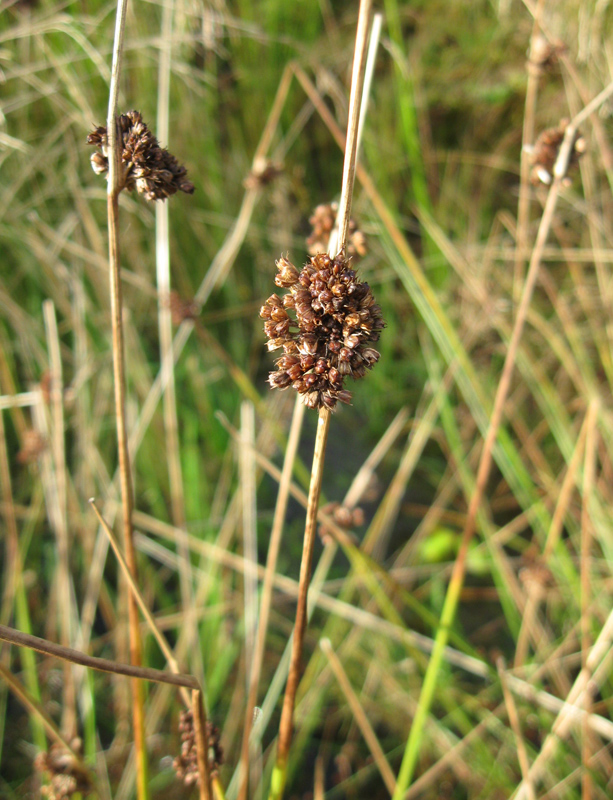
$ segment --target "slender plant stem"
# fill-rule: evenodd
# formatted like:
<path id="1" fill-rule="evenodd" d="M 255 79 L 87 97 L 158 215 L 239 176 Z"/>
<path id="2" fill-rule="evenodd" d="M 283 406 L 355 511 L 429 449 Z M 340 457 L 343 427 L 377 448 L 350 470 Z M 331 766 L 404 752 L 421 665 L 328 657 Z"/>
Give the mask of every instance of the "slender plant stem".
<path id="1" fill-rule="evenodd" d="M 341 660 L 336 654 L 328 638 L 320 639 L 320 645 L 351 709 L 357 724 L 360 729 L 383 780 L 390 795 L 394 792 L 396 784 L 395 776 L 383 751 L 375 733 L 361 704 L 342 665 Z"/>
<path id="2" fill-rule="evenodd" d="M 73 749 L 68 741 L 45 711 L 41 703 L 31 696 L 30 694 L 22 684 L 4 665 L 0 664 L 0 675 L 10 688 L 14 694 L 28 711 L 40 720 L 50 738 L 72 755 L 79 767 L 83 773 L 88 773 L 87 767 L 83 763 L 81 757 Z"/>
<path id="3" fill-rule="evenodd" d="M 581 517 L 581 557 L 580 572 L 581 594 L 581 646 L 582 668 L 586 668 L 591 642 L 590 608 L 591 592 L 590 583 L 592 570 L 591 557 L 591 549 L 593 532 L 592 521 L 590 517 L 590 504 L 594 487 L 596 450 L 598 437 L 597 424 L 599 409 L 599 401 L 595 398 L 589 405 L 587 425 L 588 431 L 586 442 Z M 581 730 L 582 786 L 582 800 L 591 800 L 593 792 L 593 780 L 589 767 L 592 754 L 594 750 L 594 739 L 590 732 L 587 720 L 591 707 L 591 694 L 586 692 L 584 698 L 583 708 L 586 713 L 582 719 Z"/>
<path id="4" fill-rule="evenodd" d="M 282 797 L 286 782 L 289 751 L 293 732 L 293 720 L 296 695 L 301 673 L 303 643 L 307 621 L 307 602 L 317 521 L 317 513 L 323 473 L 323 466 L 331 413 L 325 406 L 319 409 L 318 423 L 309 491 L 299 582 L 298 600 L 289 669 L 280 721 L 276 761 L 272 776 L 269 800 L 278 800 Z M 348 235 L 357 158 L 360 114 L 372 5 L 372 0 L 361 0 L 360 4 L 353 63 L 348 122 L 338 220 L 338 236 L 330 238 L 329 255 L 334 256 L 344 251 Z"/>
<path id="5" fill-rule="evenodd" d="M 110 527 L 102 516 L 93 499 L 89 500 L 98 520 L 107 536 L 126 579 L 131 592 L 136 600 L 145 619 L 168 663 L 170 670 L 175 674 L 180 674 L 177 662 L 166 640 L 160 631 L 139 590 L 134 580 L 124 557 Z M 189 709 L 191 701 L 189 694 L 182 692 L 185 704 Z"/>
<path id="6" fill-rule="evenodd" d="M 189 675 L 183 674 L 175 674 L 160 670 L 127 664 L 92 656 L 81 651 L 66 647 L 0 624 L 0 640 L 36 651 L 48 656 L 61 659 L 76 664 L 101 671 L 127 676 L 132 678 L 194 689 L 200 688 L 196 679 Z"/>
<path id="7" fill-rule="evenodd" d="M 253 722 L 253 711 L 256 704 L 261 670 L 264 654 L 269 615 L 272 601 L 273 583 L 287 506 L 290 492 L 291 476 L 300 436 L 305 408 L 298 396 L 295 403 L 290 432 L 284 458 L 283 470 L 280 482 L 268 550 L 266 568 L 261 597 L 257 637 L 251 673 L 247 706 L 245 716 L 241 755 L 241 773 L 238 800 L 247 800 L 249 783 L 250 738 Z"/>
<path id="8" fill-rule="evenodd" d="M 300 678 L 304 637 L 307 619 L 307 600 L 310 578 L 313 549 L 316 535 L 317 515 L 323 472 L 324 459 L 330 419 L 330 411 L 323 406 L 319 413 L 308 499 L 303 549 L 300 571 L 298 599 L 289 671 L 280 720 L 277 756 L 271 785 L 270 800 L 281 800 L 287 775 L 287 764 L 293 729 L 293 715 L 297 690 Z"/>
<path id="9" fill-rule="evenodd" d="M 537 62 L 538 48 L 543 38 L 540 34 L 539 21 L 544 0 L 540 0 L 537 4 L 530 44 L 530 52 L 527 64 L 527 80 L 522 137 L 522 145 L 520 168 L 520 180 L 516 240 L 513 293 L 518 300 L 524 274 L 524 264 L 527 257 L 527 245 L 530 208 L 530 188 L 529 183 L 530 159 L 527 147 L 534 143 L 535 115 L 539 79 L 543 71 L 541 64 Z"/>
<path id="10" fill-rule="evenodd" d="M 121 142 L 117 113 L 119 82 L 121 71 L 127 0 L 118 0 L 107 122 L 109 168 L 107 190 L 107 201 L 109 244 L 109 266 L 115 403 L 120 481 L 122 501 L 125 558 L 133 578 L 137 581 L 136 555 L 133 540 L 132 517 L 132 492 L 125 409 L 125 376 L 119 236 L 119 194 L 123 187 L 124 181 L 120 150 Z M 144 684 L 139 681 L 132 681 L 134 738 L 137 766 L 137 793 L 140 800 L 148 800 L 148 770 L 145 740 L 144 707 Z M 137 667 L 141 664 L 141 644 L 137 604 L 131 592 L 128 596 L 128 610 L 131 663 Z"/>
<path id="11" fill-rule="evenodd" d="M 192 690 L 192 708 L 195 736 L 197 748 L 197 754 L 198 770 L 200 779 L 199 786 L 199 792 L 200 800 L 210 800 L 211 796 L 210 775 L 208 753 L 208 737 L 206 719 L 204 708 L 202 691 L 199 688 Z"/>
<path id="12" fill-rule="evenodd" d="M 453 568 L 441 615 L 433 652 L 427 670 L 406 747 L 393 800 L 400 800 L 404 797 L 412 779 L 418 756 L 425 723 L 433 699 L 444 651 L 463 585 L 469 546 L 476 529 L 477 514 L 481 505 L 493 461 L 494 447 L 502 419 L 524 325 L 539 271 L 543 252 L 549 233 L 562 182 L 566 173 L 578 125 L 593 111 L 595 102 L 603 102 L 607 95 L 606 90 L 598 95 L 567 127 L 564 138 L 554 169 L 554 179 L 546 201 L 507 352 L 503 369 L 496 393 L 493 409 L 479 462 L 474 491 L 469 504 L 460 547 Z"/>

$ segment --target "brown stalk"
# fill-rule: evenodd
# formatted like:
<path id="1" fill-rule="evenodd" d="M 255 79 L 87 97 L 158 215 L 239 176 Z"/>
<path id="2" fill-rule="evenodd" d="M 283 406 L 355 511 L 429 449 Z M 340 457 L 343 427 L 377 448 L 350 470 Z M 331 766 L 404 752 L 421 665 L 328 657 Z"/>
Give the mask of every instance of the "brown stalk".
<path id="1" fill-rule="evenodd" d="M 125 376 L 119 236 L 119 194 L 123 186 L 123 169 L 120 150 L 117 111 L 127 4 L 127 0 L 118 0 L 107 120 L 108 150 L 107 212 L 108 216 L 110 297 L 112 329 L 115 411 L 116 418 L 125 554 L 131 575 L 137 580 L 136 556 L 133 540 L 132 517 L 132 491 L 125 408 Z M 145 739 L 144 712 L 144 683 L 134 680 L 132 684 L 133 703 L 132 708 L 135 746 L 137 765 L 137 793 L 140 800 L 148 799 L 148 770 Z M 141 665 L 142 657 L 137 603 L 131 592 L 128 596 L 128 614 L 131 664 L 137 667 Z"/>
<path id="2" fill-rule="evenodd" d="M 299 582 L 299 591 L 289 670 L 279 727 L 276 762 L 273 772 L 269 800 L 278 800 L 282 797 L 287 776 L 287 765 L 293 730 L 293 719 L 296 696 L 301 672 L 303 644 L 307 621 L 307 603 L 317 522 L 317 513 L 323 473 L 323 468 L 331 411 L 323 405 L 319 410 L 318 421 L 310 483 Z M 359 12 L 354 55 L 341 195 L 339 206 L 337 245 L 332 253 L 333 244 L 331 236 L 331 256 L 344 251 L 348 234 L 357 159 L 360 110 L 364 80 L 364 75 L 372 4 L 371 0 L 361 0 Z"/>
<path id="3" fill-rule="evenodd" d="M 173 674 L 180 675 L 177 661 L 148 608 L 131 574 L 126 561 L 110 528 L 102 516 L 93 499 L 89 500 L 100 524 L 105 532 L 126 578 L 132 595 L 138 604 L 148 625 L 163 653 Z M 210 778 L 208 766 L 208 758 L 204 759 L 204 770 L 201 763 L 201 752 L 208 754 L 208 741 L 206 721 L 206 715 L 204 709 L 201 689 L 193 689 L 191 695 L 187 691 L 186 687 L 180 686 L 180 693 L 187 708 L 192 708 L 194 720 L 194 726 L 198 755 L 198 761 L 200 777 L 200 795 L 202 800 L 210 800 Z M 184 541 L 185 548 L 188 553 L 187 545 Z"/>
<path id="4" fill-rule="evenodd" d="M 191 703 L 189 695 L 185 694 L 187 705 L 192 707 L 195 727 L 200 781 L 200 800 L 211 800 L 210 781 L 208 762 L 208 741 L 201 689 L 197 680 L 189 674 L 172 673 L 150 668 L 121 663 L 93 656 L 5 626 L 0 624 L 0 639 L 15 645 L 28 648 L 49 656 L 92 669 L 130 677 L 138 681 L 150 681 L 178 687 L 183 692 L 187 689 L 191 690 Z M 38 708 L 34 708 L 41 718 L 50 735 L 72 752 L 70 747 L 49 719 Z M 24 703 L 31 707 L 27 695 L 19 691 L 19 685 L 5 669 L 0 666 L 0 672 Z"/>

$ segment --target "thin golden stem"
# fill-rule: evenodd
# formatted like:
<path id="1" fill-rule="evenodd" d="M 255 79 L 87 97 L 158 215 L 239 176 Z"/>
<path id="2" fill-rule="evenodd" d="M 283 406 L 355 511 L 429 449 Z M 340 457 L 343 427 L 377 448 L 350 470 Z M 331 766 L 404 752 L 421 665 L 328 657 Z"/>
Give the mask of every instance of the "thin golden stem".
<path id="1" fill-rule="evenodd" d="M 586 425 L 588 431 L 586 440 L 581 519 L 581 552 L 580 571 L 581 593 L 581 644 L 582 668 L 586 668 L 591 641 L 590 618 L 589 610 L 591 598 L 590 582 L 592 569 L 591 562 L 592 526 L 589 507 L 594 487 L 597 437 L 598 400 L 593 400 L 589 406 Z M 590 693 L 585 692 L 583 708 L 586 713 L 582 720 L 581 733 L 582 782 L 582 800 L 591 800 L 593 792 L 593 782 L 589 767 L 594 742 L 586 719 L 590 711 L 591 701 Z"/>
<path id="2" fill-rule="evenodd" d="M 321 407 L 319 414 L 309 492 L 299 583 L 298 601 L 288 676 L 280 720 L 276 763 L 273 771 L 270 794 L 270 800 L 281 800 L 285 786 L 289 751 L 293 732 L 293 721 L 295 702 L 301 672 L 303 644 L 307 621 L 307 602 L 317 521 L 317 514 L 331 411 L 325 407 Z M 338 218 L 338 239 L 336 244 L 331 236 L 329 255 L 333 257 L 344 251 L 348 233 L 357 157 L 360 113 L 372 4 L 371 0 L 361 0 L 358 19 L 351 84 L 349 116 Z"/>
<path id="3" fill-rule="evenodd" d="M 249 783 L 250 738 L 253 722 L 253 710 L 256 705 L 262 663 L 264 654 L 269 615 L 272 601 L 273 585 L 283 526 L 290 492 L 291 476 L 298 445 L 304 417 L 305 406 L 297 395 L 284 459 L 283 470 L 281 477 L 268 549 L 266 568 L 262 590 L 257 637 L 251 673 L 248 700 L 245 716 L 241 755 L 241 774 L 238 800 L 247 800 Z"/>
<path id="4" fill-rule="evenodd" d="M 207 727 L 202 694 L 200 689 L 192 690 L 192 709 L 195 735 L 197 750 L 197 758 L 199 777 L 199 794 L 200 800 L 211 800 L 210 772 L 209 768 L 208 751 L 209 751 Z"/>
<path id="5" fill-rule="evenodd" d="M 117 113 L 119 82 L 121 71 L 127 0 L 118 0 L 107 121 L 108 151 L 109 170 L 107 188 L 107 204 L 109 243 L 109 266 L 115 405 L 125 553 L 127 562 L 133 578 L 137 581 L 136 555 L 133 540 L 132 517 L 132 491 L 125 410 L 125 376 L 119 236 L 119 194 L 123 187 L 124 179 L 120 148 L 120 134 Z M 144 685 L 138 681 L 132 681 L 134 738 L 137 763 L 137 787 L 139 800 L 148 798 L 148 772 L 145 742 L 144 707 Z M 128 612 L 130 639 L 130 658 L 133 665 L 141 665 L 141 645 L 137 602 L 130 593 L 128 599 Z"/>
<path id="6" fill-rule="evenodd" d="M 303 549 L 299 579 L 299 590 L 290 664 L 279 728 L 277 759 L 271 792 L 271 798 L 279 799 L 282 795 L 286 777 L 288 756 L 293 732 L 293 715 L 296 695 L 300 677 L 304 636 L 307 618 L 307 600 L 311 569 L 312 556 L 316 533 L 317 515 L 323 470 L 325 451 L 331 415 L 329 409 L 324 407 L 319 410 L 318 422 L 308 499 Z"/>

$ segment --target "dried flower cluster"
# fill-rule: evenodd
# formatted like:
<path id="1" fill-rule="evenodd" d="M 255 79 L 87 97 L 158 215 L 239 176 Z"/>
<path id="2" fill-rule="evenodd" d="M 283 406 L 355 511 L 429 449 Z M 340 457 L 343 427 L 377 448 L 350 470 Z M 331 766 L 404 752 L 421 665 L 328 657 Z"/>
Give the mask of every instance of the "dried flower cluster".
<path id="1" fill-rule="evenodd" d="M 193 719 L 193 711 L 185 710 L 180 714 L 179 729 L 182 741 L 181 754 L 174 759 L 173 766 L 178 778 L 188 787 L 198 783 L 199 779 L 197 756 L 197 749 Z M 220 734 L 218 728 L 207 722 L 207 733 L 209 748 L 209 764 L 212 776 L 216 773 L 223 762 L 223 749 L 220 743 Z"/>
<path id="2" fill-rule="evenodd" d="M 278 260 L 275 284 L 290 291 L 282 299 L 273 293 L 259 313 L 264 320 L 269 350 L 283 349 L 284 353 L 276 362 L 277 370 L 269 375 L 270 387 L 282 389 L 292 386 L 301 396 L 307 407 L 334 409 L 338 401 L 349 403 L 352 394 L 342 387 L 345 377 L 361 378 L 378 361 L 380 353 L 368 345 L 378 340 L 384 324 L 380 308 L 375 302 L 369 285 L 358 281 L 356 274 L 342 254 L 333 259 L 326 254 L 317 254 L 300 271 L 284 257 Z M 295 313 L 295 322 L 288 314 L 289 309 Z"/>
<path id="3" fill-rule="evenodd" d="M 331 233 L 334 228 L 338 211 L 338 203 L 334 202 L 330 204 L 322 204 L 316 207 L 309 221 L 312 228 L 312 233 L 307 239 L 307 251 L 311 256 L 327 251 Z M 367 251 L 366 239 L 354 220 L 350 218 L 347 245 L 347 255 L 351 257 L 364 256 Z"/>
<path id="4" fill-rule="evenodd" d="M 42 752 L 37 755 L 34 764 L 36 771 L 48 774 L 49 783 L 41 788 L 41 795 L 49 800 L 70 800 L 76 791 L 85 797 L 92 789 L 89 777 L 83 770 L 73 755 L 59 744 L 55 743 L 50 747 L 49 752 Z M 80 750 L 82 744 L 78 738 L 71 743 L 76 752 Z"/>
<path id="5" fill-rule="evenodd" d="M 531 165 L 530 180 L 535 185 L 543 183 L 548 185 L 552 183 L 554 168 L 569 120 L 562 120 L 558 126 L 544 130 L 539 136 L 532 149 L 530 160 Z M 581 155 L 585 152 L 586 146 L 585 140 L 578 131 L 574 139 L 571 155 L 569 160 L 568 169 L 576 165 Z M 569 178 L 564 178 L 565 183 L 570 183 Z"/>
<path id="6" fill-rule="evenodd" d="M 130 111 L 119 117 L 119 127 L 121 134 L 121 157 L 124 170 L 122 186 L 130 191 L 135 189 L 149 200 L 163 200 L 179 191 L 191 194 L 195 191 L 193 184 L 187 180 L 185 167 L 179 164 L 176 158 L 165 149 L 160 147 L 158 141 L 143 121 L 139 111 Z M 88 136 L 87 143 L 99 147 L 101 152 L 94 153 L 91 158 L 92 167 L 97 174 L 108 173 L 108 144 L 107 127 L 99 126 Z"/>

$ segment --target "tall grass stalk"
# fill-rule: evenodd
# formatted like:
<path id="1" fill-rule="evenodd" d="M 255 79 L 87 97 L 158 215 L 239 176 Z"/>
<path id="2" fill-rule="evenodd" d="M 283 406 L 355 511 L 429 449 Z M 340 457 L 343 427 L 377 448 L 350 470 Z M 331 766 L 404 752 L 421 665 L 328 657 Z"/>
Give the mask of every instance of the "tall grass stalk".
<path id="1" fill-rule="evenodd" d="M 299 591 L 288 676 L 279 726 L 276 761 L 272 776 L 269 800 L 281 800 L 286 783 L 289 753 L 293 732 L 295 700 L 302 668 L 302 652 L 307 620 L 307 602 L 317 521 L 317 512 L 323 476 L 323 468 L 331 411 L 323 405 L 319 410 L 317 428 L 309 489 L 299 584 Z M 362 98 L 372 4 L 370 0 L 361 0 L 359 12 L 352 75 L 348 122 L 341 194 L 338 215 L 338 235 L 332 247 L 336 251 L 328 253 L 333 257 L 345 250 L 348 236 L 357 158 L 360 111 Z"/>
<path id="2" fill-rule="evenodd" d="M 121 72 L 126 15 L 128 0 L 118 0 L 107 119 L 108 155 L 107 205 L 109 245 L 110 298 L 112 326 L 115 411 L 117 432 L 124 543 L 127 563 L 133 578 L 137 580 L 136 554 L 133 541 L 132 512 L 133 501 L 125 402 L 125 376 L 122 298 L 119 233 L 119 194 L 123 187 L 123 172 L 118 121 L 118 100 Z M 148 762 L 145 738 L 144 703 L 145 685 L 142 681 L 132 680 L 132 710 L 137 769 L 137 793 L 139 800 L 148 800 Z M 130 658 L 133 665 L 140 666 L 142 659 L 142 652 L 137 602 L 130 592 L 128 598 L 128 613 L 130 648 Z"/>

